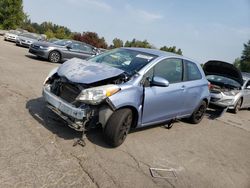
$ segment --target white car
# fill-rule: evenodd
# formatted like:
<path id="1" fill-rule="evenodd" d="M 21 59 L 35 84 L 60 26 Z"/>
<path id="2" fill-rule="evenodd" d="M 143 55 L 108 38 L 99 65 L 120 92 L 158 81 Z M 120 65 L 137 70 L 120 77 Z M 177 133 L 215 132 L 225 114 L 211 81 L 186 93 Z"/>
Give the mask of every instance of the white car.
<path id="1" fill-rule="evenodd" d="M 10 41 L 15 42 L 19 34 L 21 34 L 21 32 L 16 30 L 12 30 L 8 31 L 6 34 L 5 32 L 4 39 L 6 41 Z"/>

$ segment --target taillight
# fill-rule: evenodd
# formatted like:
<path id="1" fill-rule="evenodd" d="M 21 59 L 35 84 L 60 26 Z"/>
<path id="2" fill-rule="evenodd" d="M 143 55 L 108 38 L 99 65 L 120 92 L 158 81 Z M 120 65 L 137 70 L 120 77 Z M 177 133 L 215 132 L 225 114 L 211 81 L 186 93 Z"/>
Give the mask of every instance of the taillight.
<path id="1" fill-rule="evenodd" d="M 208 83 L 208 87 L 210 91 L 213 87 L 213 85 L 209 82 Z"/>

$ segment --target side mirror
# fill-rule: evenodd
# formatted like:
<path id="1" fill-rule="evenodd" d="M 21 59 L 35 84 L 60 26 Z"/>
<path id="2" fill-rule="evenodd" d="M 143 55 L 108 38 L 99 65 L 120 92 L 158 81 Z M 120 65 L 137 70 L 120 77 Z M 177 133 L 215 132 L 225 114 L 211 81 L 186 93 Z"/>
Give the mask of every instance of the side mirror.
<path id="1" fill-rule="evenodd" d="M 154 76 L 151 82 L 151 86 L 167 87 L 169 86 L 169 81 L 164 78 L 155 76 L 155 78 Z"/>
<path id="2" fill-rule="evenodd" d="M 66 47 L 68 50 L 72 49 L 71 45 L 67 45 Z"/>

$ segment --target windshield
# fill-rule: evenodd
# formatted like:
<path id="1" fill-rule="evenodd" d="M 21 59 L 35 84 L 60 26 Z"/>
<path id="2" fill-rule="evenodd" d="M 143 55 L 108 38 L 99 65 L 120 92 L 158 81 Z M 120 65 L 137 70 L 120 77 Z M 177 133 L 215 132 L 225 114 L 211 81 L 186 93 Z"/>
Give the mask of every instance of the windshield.
<path id="1" fill-rule="evenodd" d="M 98 63 L 103 63 L 113 67 L 118 68 L 122 70 L 131 75 L 137 72 L 146 65 L 157 57 L 157 56 L 150 54 L 137 51 L 128 49 L 115 49 L 96 56 L 89 59 L 90 61 Z"/>
<path id="2" fill-rule="evenodd" d="M 9 33 L 18 35 L 19 33 L 20 35 L 20 32 L 15 30 L 10 30 Z"/>
<path id="3" fill-rule="evenodd" d="M 23 33 L 25 34 L 21 34 L 20 36 L 25 37 L 32 39 L 37 39 L 40 37 L 38 35 L 29 33 Z"/>
<path id="4" fill-rule="evenodd" d="M 206 77 L 209 82 L 216 84 L 214 83 L 219 83 L 221 85 L 227 85 L 239 88 L 240 87 L 242 86 L 237 82 L 236 81 L 226 77 L 215 75 L 209 75 L 207 76 Z"/>
<path id="5" fill-rule="evenodd" d="M 66 40 L 60 40 L 53 42 L 53 43 L 60 46 L 65 46 L 71 43 L 72 43 L 72 41 Z"/>

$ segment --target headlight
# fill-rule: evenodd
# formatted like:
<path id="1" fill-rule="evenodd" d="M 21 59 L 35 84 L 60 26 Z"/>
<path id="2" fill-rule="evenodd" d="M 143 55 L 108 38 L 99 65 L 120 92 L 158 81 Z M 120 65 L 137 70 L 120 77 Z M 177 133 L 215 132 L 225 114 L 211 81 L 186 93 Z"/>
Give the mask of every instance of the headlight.
<path id="1" fill-rule="evenodd" d="M 43 50 L 47 50 L 49 47 L 40 46 L 40 49 Z"/>
<path id="2" fill-rule="evenodd" d="M 240 92 L 238 91 L 225 91 L 224 94 L 230 96 L 234 96 L 238 94 Z"/>
<path id="3" fill-rule="evenodd" d="M 114 85 L 103 85 L 105 86 L 93 87 L 95 88 L 86 89 L 81 92 L 77 98 L 77 100 L 84 102 L 89 104 L 96 105 L 100 103 L 105 99 L 113 95 L 119 91 L 121 89 L 118 86 Z"/>
<path id="4" fill-rule="evenodd" d="M 45 85 L 49 78 L 55 74 L 57 72 L 58 68 L 58 67 L 54 68 L 53 68 L 48 75 L 43 83 L 43 85 Z"/>

